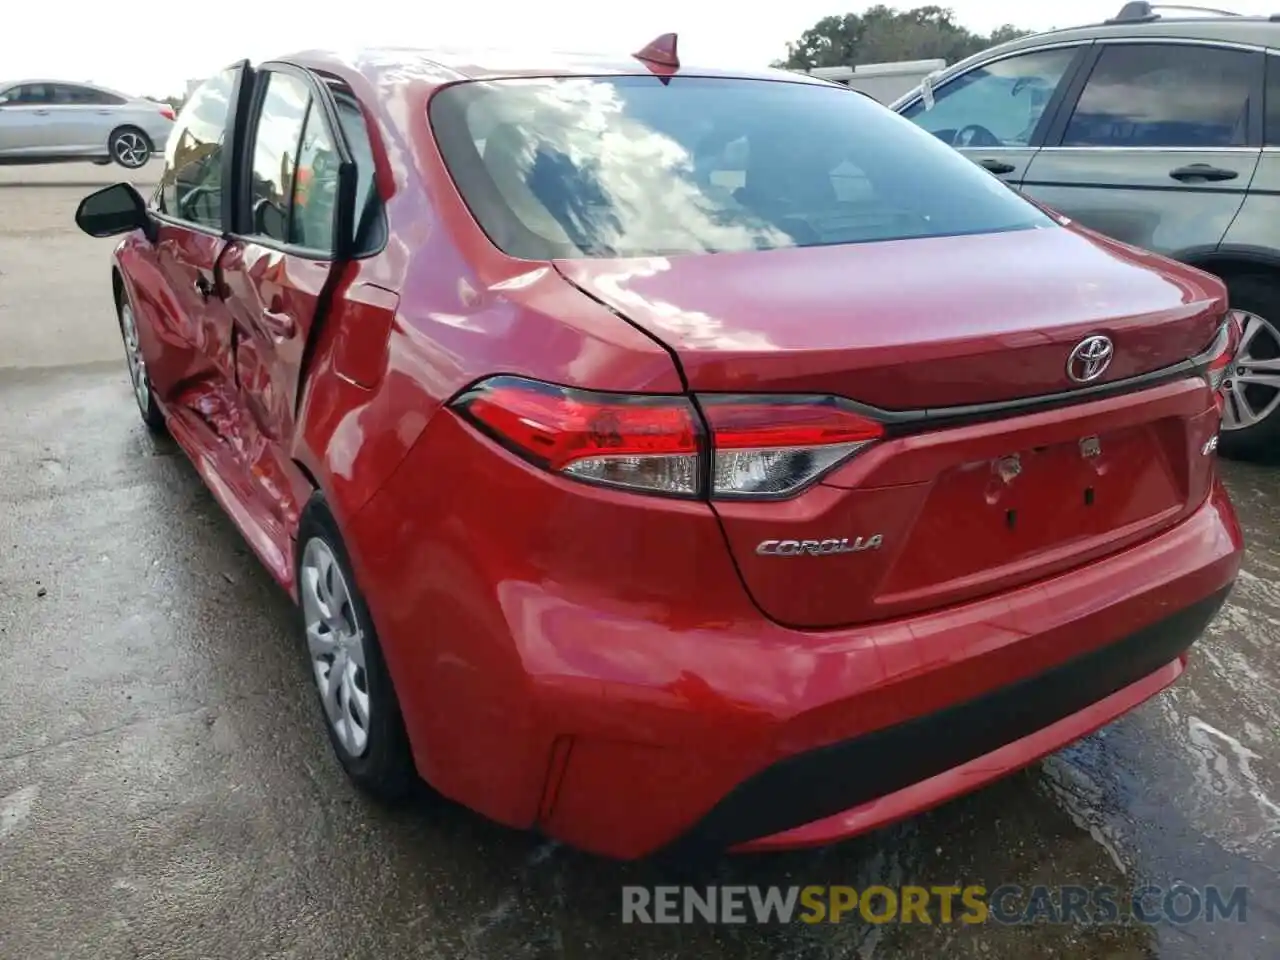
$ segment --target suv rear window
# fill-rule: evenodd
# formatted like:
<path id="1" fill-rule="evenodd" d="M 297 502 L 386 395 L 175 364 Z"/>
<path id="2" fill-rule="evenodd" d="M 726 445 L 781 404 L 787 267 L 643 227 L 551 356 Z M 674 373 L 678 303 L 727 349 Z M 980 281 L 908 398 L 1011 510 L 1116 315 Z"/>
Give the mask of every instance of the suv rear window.
<path id="1" fill-rule="evenodd" d="M 736 79 L 629 77 L 613 78 L 518 79 L 464 83 L 441 90 L 431 101 L 430 116 L 446 165 L 478 223 L 502 251 L 526 259 L 665 255 L 852 243 L 1007 231 L 1052 226 L 1052 221 L 996 179 L 913 124 L 857 92 L 836 86 Z"/>

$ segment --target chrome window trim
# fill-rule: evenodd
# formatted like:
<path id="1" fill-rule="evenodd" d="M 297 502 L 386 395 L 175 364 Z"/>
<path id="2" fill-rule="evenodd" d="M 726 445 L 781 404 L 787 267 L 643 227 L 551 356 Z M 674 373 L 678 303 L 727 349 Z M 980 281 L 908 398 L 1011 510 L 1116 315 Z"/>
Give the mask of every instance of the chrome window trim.
<path id="1" fill-rule="evenodd" d="M 1101 45 L 1117 45 L 1150 44 L 1212 47 L 1245 52 L 1272 52 L 1270 48 L 1261 45 L 1247 44 L 1230 41 L 1210 40 L 1154 36 L 1099 37 L 1096 42 Z"/>
<path id="2" fill-rule="evenodd" d="M 1145 146 L 1095 146 L 1079 145 L 1039 147 L 1039 152 L 1076 152 L 1080 151 L 1099 152 L 1129 152 L 1140 151 L 1166 153 L 1186 153 L 1190 154 L 1221 153 L 1256 154 L 1262 147 L 1241 147 L 1237 146 L 1225 147 Z"/>
<path id="3" fill-rule="evenodd" d="M 156 220 L 167 225 L 187 229 L 212 237 L 226 239 L 228 235 L 221 226 L 214 226 L 182 218 L 159 210 L 153 207 L 148 207 L 147 213 Z"/>

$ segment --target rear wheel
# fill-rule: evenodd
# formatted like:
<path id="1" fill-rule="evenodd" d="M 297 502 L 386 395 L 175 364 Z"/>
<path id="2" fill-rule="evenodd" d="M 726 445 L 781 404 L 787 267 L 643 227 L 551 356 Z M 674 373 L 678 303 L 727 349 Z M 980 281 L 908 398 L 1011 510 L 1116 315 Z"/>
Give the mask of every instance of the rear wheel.
<path id="1" fill-rule="evenodd" d="M 1226 402 L 1224 410 L 1220 448 L 1226 456 L 1242 459 L 1280 459 L 1280 281 L 1264 275 L 1245 275 L 1228 280 L 1231 306 L 1237 313 L 1243 328 L 1241 346 L 1224 387 Z"/>
<path id="2" fill-rule="evenodd" d="M 145 133 L 135 127 L 122 127 L 113 131 L 109 139 L 109 146 L 112 159 L 118 164 L 128 169 L 139 169 L 151 159 L 152 147 L 149 139 Z"/>
<path id="3" fill-rule="evenodd" d="M 335 522 L 321 499 L 316 498 L 309 504 L 298 533 L 297 589 L 302 623 L 311 668 L 332 746 L 349 777 L 363 790 L 386 802 L 403 800 L 416 784 L 415 769 L 395 692 L 368 609 L 360 593 Z"/>

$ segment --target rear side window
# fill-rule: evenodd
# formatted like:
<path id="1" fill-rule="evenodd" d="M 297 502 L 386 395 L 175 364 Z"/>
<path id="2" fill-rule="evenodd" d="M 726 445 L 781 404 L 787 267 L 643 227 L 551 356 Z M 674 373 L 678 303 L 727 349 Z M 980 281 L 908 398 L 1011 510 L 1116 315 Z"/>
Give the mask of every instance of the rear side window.
<path id="1" fill-rule="evenodd" d="M 325 251 L 332 250 L 334 238 L 333 229 L 336 208 L 339 158 L 326 124 L 323 111 L 313 103 L 304 128 L 299 151 L 293 204 L 293 214 L 290 224 L 290 242 L 308 248 Z"/>
<path id="2" fill-rule="evenodd" d="M 357 170 L 354 208 L 356 217 L 358 249 L 361 253 L 373 252 L 381 247 L 385 240 L 386 226 L 381 207 L 381 201 L 376 191 L 376 171 L 370 131 L 358 102 L 351 90 L 331 81 L 326 81 L 335 101 L 342 133 Z"/>
<path id="3" fill-rule="evenodd" d="M 1062 143 L 1067 146 L 1215 148 L 1248 145 L 1249 100 L 1259 85 L 1262 54 L 1196 45 L 1131 44 L 1105 46 L 1069 120 Z"/>
<path id="4" fill-rule="evenodd" d="M 1053 222 L 1000 182 L 922 130 L 864 96 L 838 86 L 736 79 L 635 77 L 476 81 L 445 88 L 431 100 L 430 117 L 443 157 L 468 206 L 492 241 L 510 255 L 523 258 L 651 256 L 865 242 L 1050 227 Z"/>
<path id="5" fill-rule="evenodd" d="M 298 147 L 311 101 L 310 89 L 306 82 L 290 74 L 274 72 L 265 75 L 266 87 L 254 134 L 250 191 L 253 233 L 286 243 L 289 238 L 289 218 L 297 169 Z"/>
<path id="6" fill-rule="evenodd" d="M 239 71 L 231 67 L 207 81 L 194 91 L 179 115 L 166 145 L 165 166 L 156 195 L 157 210 L 165 215 L 212 229 L 222 229 L 222 159 L 231 97 Z"/>
<path id="7" fill-rule="evenodd" d="M 312 85 L 297 75 L 281 72 L 265 74 L 267 85 L 254 134 L 251 189 L 252 232 L 259 236 L 322 253 L 333 251 L 339 165 L 339 156 L 321 104 L 314 99 Z"/>
<path id="8" fill-rule="evenodd" d="M 111 105 L 122 105 L 127 102 L 125 98 L 101 89 L 89 87 L 69 85 L 64 85 L 57 88 L 56 98 L 59 103 L 106 106 Z"/>

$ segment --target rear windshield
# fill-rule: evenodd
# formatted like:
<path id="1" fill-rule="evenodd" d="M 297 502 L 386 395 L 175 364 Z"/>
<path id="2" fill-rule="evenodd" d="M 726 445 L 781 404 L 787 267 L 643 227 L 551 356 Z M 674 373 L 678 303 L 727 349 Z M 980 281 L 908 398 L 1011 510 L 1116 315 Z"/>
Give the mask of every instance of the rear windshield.
<path id="1" fill-rule="evenodd" d="M 443 157 L 466 203 L 490 239 L 509 255 L 529 259 L 667 255 L 854 243 L 1052 227 L 1052 221 L 1002 183 L 907 120 L 854 91 L 836 86 L 721 78 L 628 76 L 605 78 L 517 79 L 464 83 L 441 90 L 431 101 L 430 116 Z"/>

